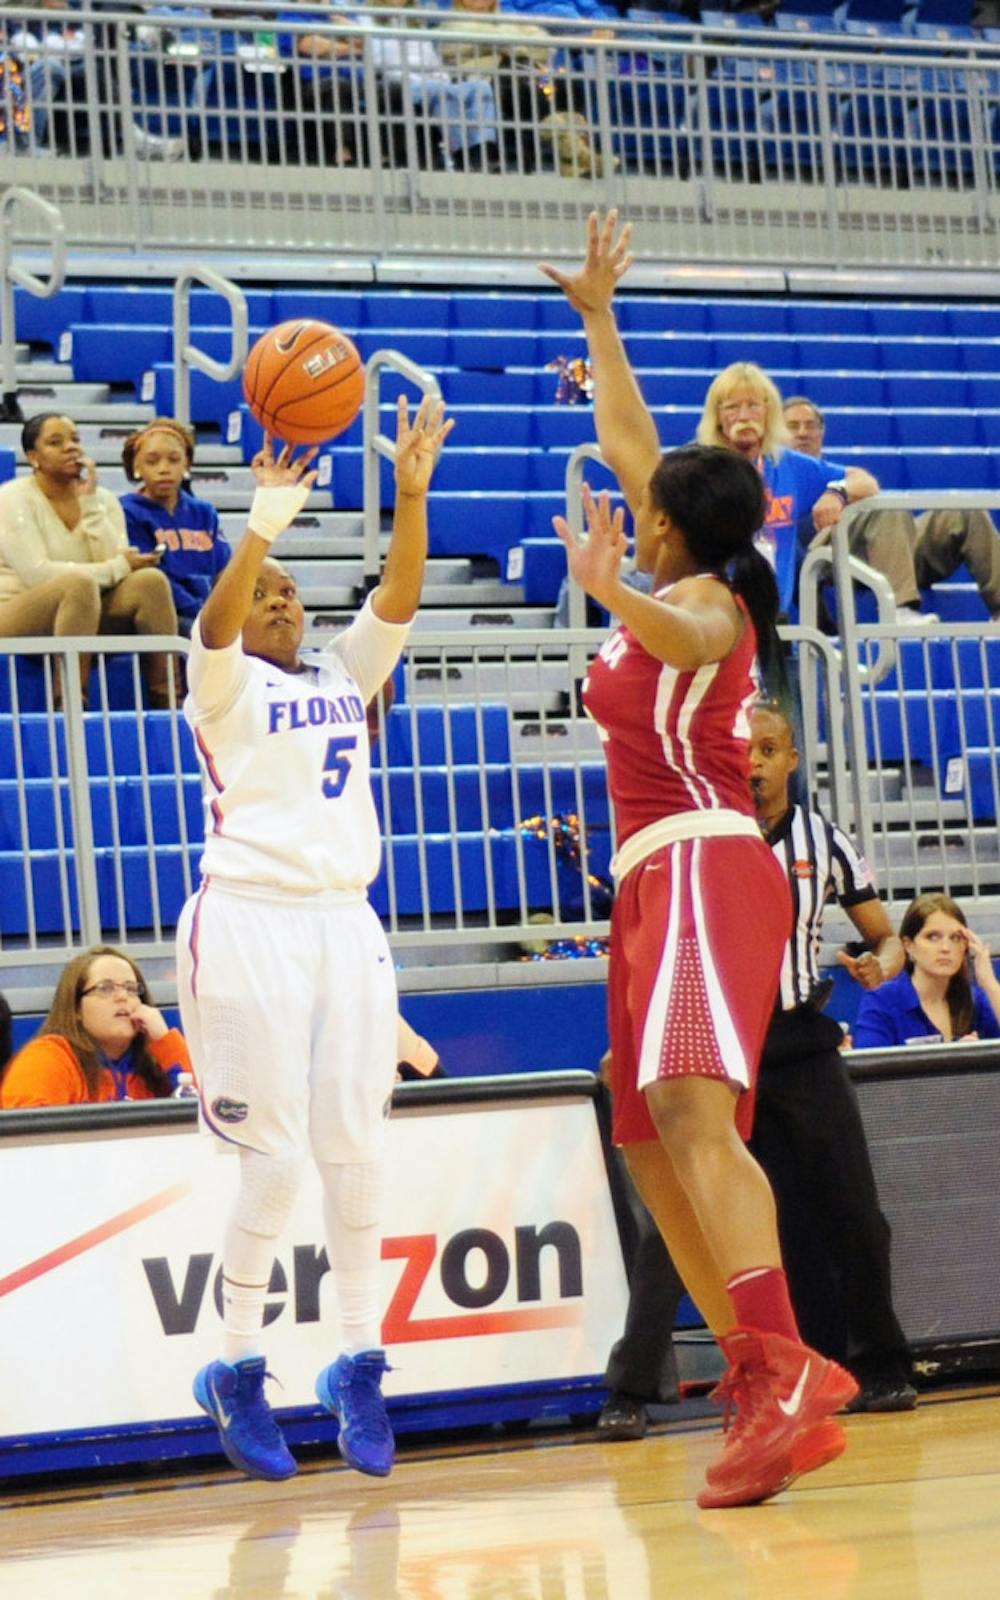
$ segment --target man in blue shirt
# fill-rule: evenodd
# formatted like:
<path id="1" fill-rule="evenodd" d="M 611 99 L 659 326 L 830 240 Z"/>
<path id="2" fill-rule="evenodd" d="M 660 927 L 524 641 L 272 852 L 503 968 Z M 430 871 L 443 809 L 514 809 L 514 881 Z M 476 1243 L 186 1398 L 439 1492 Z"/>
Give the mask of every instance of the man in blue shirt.
<path id="1" fill-rule="evenodd" d="M 1000 621 L 1000 536 L 988 511 L 947 509 L 925 512 L 916 519 L 909 510 L 871 510 L 852 518 L 849 533 L 850 550 L 889 580 L 903 621 L 934 621 L 934 614 L 921 611 L 920 592 L 965 565 L 974 578 L 992 621 Z M 823 460 L 826 420 L 821 409 L 809 397 L 798 395 L 785 398 L 782 409 L 795 451 Z"/>

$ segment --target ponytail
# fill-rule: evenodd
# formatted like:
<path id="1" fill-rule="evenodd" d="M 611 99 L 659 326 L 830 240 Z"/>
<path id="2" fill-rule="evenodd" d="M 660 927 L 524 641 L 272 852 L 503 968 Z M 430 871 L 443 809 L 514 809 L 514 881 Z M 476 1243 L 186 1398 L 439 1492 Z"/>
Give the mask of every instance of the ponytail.
<path id="1" fill-rule="evenodd" d="M 788 699 L 789 688 L 782 645 L 777 633 L 777 619 L 779 611 L 779 593 L 774 572 L 769 562 L 752 544 L 747 544 L 728 563 L 728 578 L 730 589 L 744 601 L 755 629 L 762 692 L 782 704 Z"/>

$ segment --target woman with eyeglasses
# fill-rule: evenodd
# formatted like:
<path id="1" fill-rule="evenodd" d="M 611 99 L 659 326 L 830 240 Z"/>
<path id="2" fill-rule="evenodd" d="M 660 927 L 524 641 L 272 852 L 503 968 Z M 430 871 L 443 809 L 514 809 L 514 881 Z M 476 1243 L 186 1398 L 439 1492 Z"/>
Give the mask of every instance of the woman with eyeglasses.
<path id="1" fill-rule="evenodd" d="M 968 926 L 963 909 L 943 892 L 919 895 L 905 911 L 899 931 L 906 958 L 905 969 L 895 979 L 863 995 L 853 1032 L 855 1049 L 1000 1038 L 1000 984 L 994 971 L 990 946 Z"/>
<path id="2" fill-rule="evenodd" d="M 110 947 L 95 947 L 72 959 L 62 972 L 47 1016 L 38 1034 L 13 1057 L 0 1085 L 0 1108 L 6 1109 L 171 1097 L 181 1074 L 193 1071 L 187 1045 L 180 1031 L 170 1027 L 160 1011 L 150 1002 L 141 970 L 125 953 Z"/>

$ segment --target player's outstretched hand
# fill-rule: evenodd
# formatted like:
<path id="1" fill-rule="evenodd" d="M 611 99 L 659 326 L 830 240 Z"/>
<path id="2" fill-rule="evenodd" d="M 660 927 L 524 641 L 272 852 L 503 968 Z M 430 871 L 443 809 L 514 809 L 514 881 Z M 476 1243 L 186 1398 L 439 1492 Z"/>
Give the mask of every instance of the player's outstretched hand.
<path id="1" fill-rule="evenodd" d="M 588 486 L 584 484 L 582 493 L 588 532 L 587 542 L 579 542 L 565 518 L 555 517 L 552 522 L 556 532 L 566 547 L 569 570 L 581 587 L 607 609 L 613 609 L 609 603 L 620 580 L 621 567 L 628 545 L 624 529 L 624 507 L 619 507 L 612 513 L 609 495 L 606 491 L 596 498 Z"/>
<path id="2" fill-rule="evenodd" d="M 577 273 L 567 273 L 546 262 L 539 263 L 539 269 L 562 289 L 575 309 L 582 315 L 604 312 L 610 308 L 618 282 L 636 259 L 629 248 L 632 234 L 631 224 L 625 224 L 615 239 L 619 213 L 612 208 L 601 225 L 597 211 L 592 212 L 588 218 L 586 259 Z"/>
<path id="3" fill-rule="evenodd" d="M 270 487 L 299 485 L 310 490 L 316 479 L 316 470 L 308 470 L 318 454 L 318 447 L 311 447 L 296 458 L 293 445 L 283 445 L 279 454 L 275 455 L 274 446 L 275 442 L 269 434 L 265 434 L 264 444 L 251 460 L 251 467 L 257 486 Z"/>
<path id="4" fill-rule="evenodd" d="M 402 393 L 398 399 L 396 440 L 395 479 L 398 496 L 422 496 L 427 492 L 442 446 L 454 426 L 454 419 L 444 420 L 444 402 L 427 395 L 423 397 L 411 424 L 406 396 Z"/>

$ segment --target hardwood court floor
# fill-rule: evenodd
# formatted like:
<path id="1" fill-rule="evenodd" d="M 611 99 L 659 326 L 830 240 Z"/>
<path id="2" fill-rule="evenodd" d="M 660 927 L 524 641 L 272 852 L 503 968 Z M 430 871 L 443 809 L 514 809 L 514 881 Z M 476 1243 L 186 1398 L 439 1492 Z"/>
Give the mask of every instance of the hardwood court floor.
<path id="1" fill-rule="evenodd" d="M 693 1498 L 718 1435 L 701 1421 L 671 1423 L 636 1444 L 596 1445 L 588 1434 L 553 1433 L 537 1441 L 407 1452 L 389 1481 L 369 1480 L 326 1462 L 307 1463 L 298 1477 L 285 1485 L 254 1484 L 224 1471 L 126 1485 L 9 1491 L 0 1500 L 0 1595 L 7 1600 L 306 1600 L 707 1600 L 951 1600 L 1000 1595 L 1000 1389 L 925 1398 L 914 1415 L 848 1418 L 850 1449 L 840 1461 L 802 1482 L 769 1506 L 699 1513 Z"/>

